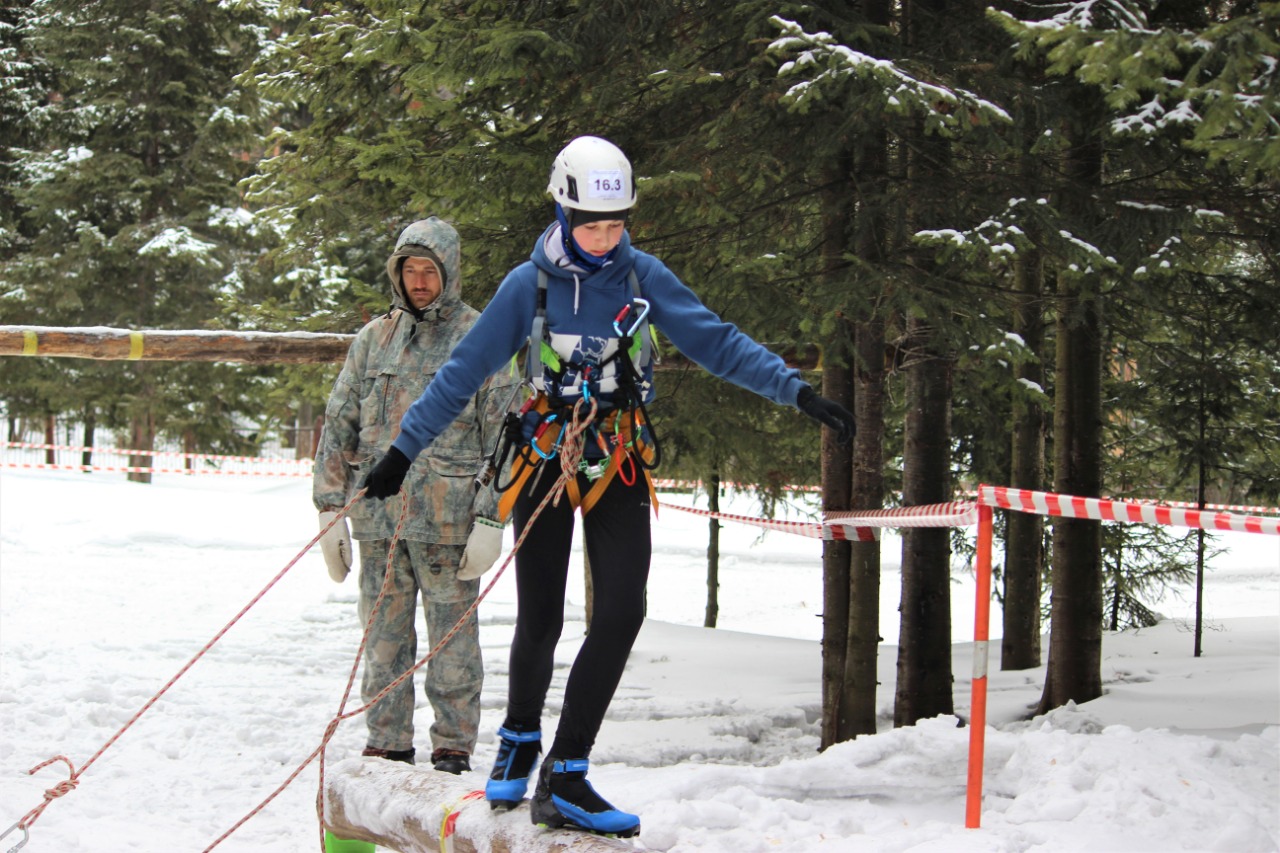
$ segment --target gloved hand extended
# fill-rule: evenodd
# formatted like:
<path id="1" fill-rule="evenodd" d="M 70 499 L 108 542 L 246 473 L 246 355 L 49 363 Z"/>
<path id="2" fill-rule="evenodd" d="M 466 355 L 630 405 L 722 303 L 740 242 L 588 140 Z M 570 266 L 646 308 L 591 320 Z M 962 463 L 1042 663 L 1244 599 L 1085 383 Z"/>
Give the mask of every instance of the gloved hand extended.
<path id="1" fill-rule="evenodd" d="M 836 432 L 836 440 L 843 445 L 849 443 L 856 433 L 856 423 L 853 415 L 840 404 L 817 395 L 809 385 L 803 385 L 797 395 L 797 407 L 800 411 Z"/>
<path id="2" fill-rule="evenodd" d="M 337 583 L 342 583 L 350 570 L 353 558 L 352 545 L 346 517 L 338 518 L 339 513 L 331 510 L 319 512 L 319 526 L 322 531 L 334 520 L 339 519 L 321 538 L 320 545 L 330 577 Z"/>
<path id="3" fill-rule="evenodd" d="M 397 448 L 392 446 L 384 456 L 366 476 L 360 487 L 366 490 L 366 498 L 384 499 L 398 494 L 411 464 L 411 460 Z"/>
<path id="4" fill-rule="evenodd" d="M 496 521 L 477 516 L 459 564 L 457 578 L 461 580 L 470 580 L 479 578 L 493 566 L 502 551 L 503 525 Z"/>

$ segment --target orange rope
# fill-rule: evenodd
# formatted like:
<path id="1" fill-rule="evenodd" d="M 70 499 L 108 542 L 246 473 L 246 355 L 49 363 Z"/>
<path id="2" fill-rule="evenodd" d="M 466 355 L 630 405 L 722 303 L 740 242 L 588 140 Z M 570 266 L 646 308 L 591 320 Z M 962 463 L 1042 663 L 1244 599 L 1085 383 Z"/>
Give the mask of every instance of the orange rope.
<path id="1" fill-rule="evenodd" d="M 525 540 L 535 521 L 548 503 L 557 505 L 568 481 L 576 477 L 584 445 L 583 435 L 592 424 L 596 411 L 594 398 L 584 414 L 584 400 L 575 405 L 572 421 L 567 426 L 560 452 L 562 472 L 557 481 L 534 510 L 512 549 L 494 574 L 491 580 L 460 619 L 428 653 L 390 683 L 366 704 L 351 711 L 344 710 L 374 617 L 388 586 L 392 557 L 405 515 L 407 496 L 403 498 L 400 517 L 389 548 L 388 565 L 382 588 L 364 632 L 338 712 L 326 726 L 320 745 L 270 794 L 251 811 L 201 852 L 208 853 L 264 808 L 289 786 L 313 760 L 320 757 L 320 777 L 316 800 L 321 849 L 324 850 L 324 751 L 341 722 L 360 715 L 377 704 L 387 695 L 429 662 L 457 634 L 498 582 Z"/>
<path id="2" fill-rule="evenodd" d="M 181 678 L 254 606 L 262 599 L 265 595 L 349 510 L 356 500 L 363 496 L 364 491 L 360 490 L 325 528 L 320 531 L 261 590 L 155 694 L 95 752 L 93 756 L 78 770 L 70 760 L 61 755 L 48 759 L 30 770 L 28 775 L 33 775 L 40 770 L 59 761 L 66 763 L 70 769 L 70 778 L 45 791 L 43 802 L 28 812 L 15 826 L 27 831 L 53 800 L 65 795 L 77 787 L 81 776 Z"/>

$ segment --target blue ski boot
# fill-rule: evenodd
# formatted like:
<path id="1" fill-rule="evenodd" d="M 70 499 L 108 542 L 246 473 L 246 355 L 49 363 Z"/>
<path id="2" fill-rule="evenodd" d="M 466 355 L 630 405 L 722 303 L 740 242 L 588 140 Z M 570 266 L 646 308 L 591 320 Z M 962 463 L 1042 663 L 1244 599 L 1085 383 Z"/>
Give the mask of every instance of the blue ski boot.
<path id="1" fill-rule="evenodd" d="M 586 778 L 589 765 L 588 759 L 560 759 L 548 755 L 541 768 L 531 807 L 532 823 L 552 828 L 567 826 L 582 829 L 599 834 L 627 838 L 640 834 L 640 820 L 638 816 L 618 810 L 596 793 Z"/>
<path id="2" fill-rule="evenodd" d="M 540 731 L 520 732 L 502 727 L 497 731 L 501 740 L 497 757 L 485 789 L 485 797 L 490 803 L 491 809 L 512 809 L 519 805 L 524 798 L 533 769 L 541 752 L 541 742 Z"/>

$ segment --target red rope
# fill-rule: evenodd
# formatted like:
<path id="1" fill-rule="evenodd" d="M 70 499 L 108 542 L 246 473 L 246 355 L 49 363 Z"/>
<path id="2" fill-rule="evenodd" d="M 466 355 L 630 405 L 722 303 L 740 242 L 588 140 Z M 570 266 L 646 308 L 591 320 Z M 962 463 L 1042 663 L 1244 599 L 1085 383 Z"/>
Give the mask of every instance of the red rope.
<path id="1" fill-rule="evenodd" d="M 344 711 L 375 615 L 388 588 L 394 551 L 405 516 L 408 501 L 402 490 L 402 504 L 396 530 L 389 546 L 388 561 L 383 585 L 365 628 L 337 714 L 327 724 L 320 744 L 279 786 L 253 809 L 201 852 L 208 853 L 264 808 L 289 786 L 313 760 L 320 757 L 319 784 L 316 800 L 321 850 L 324 851 L 324 755 L 328 744 L 341 722 L 360 715 L 377 704 L 393 690 L 424 666 L 452 640 L 495 586 L 524 542 L 538 516 L 548 504 L 557 505 L 568 481 L 576 476 L 584 445 L 583 435 L 592 424 L 596 411 L 596 404 L 593 398 L 586 413 L 582 412 L 585 401 L 579 400 L 570 423 L 566 425 L 565 436 L 559 452 L 561 459 L 561 475 L 533 512 L 510 552 L 494 574 L 491 580 L 457 622 L 428 653 L 389 684 L 366 704 L 351 711 Z"/>
<path id="2" fill-rule="evenodd" d="M 27 831 L 53 800 L 65 795 L 77 787 L 80 777 L 130 728 L 232 628 L 246 613 L 262 599 L 265 595 L 337 522 L 363 494 L 362 489 L 348 502 L 331 522 L 311 539 L 309 543 L 279 572 L 207 643 L 155 694 L 122 726 L 107 740 L 79 770 L 64 756 L 55 756 L 31 769 L 28 775 L 33 775 L 40 770 L 58 761 L 66 763 L 70 769 L 70 776 L 67 780 L 47 790 L 44 795 L 44 802 L 27 813 L 15 826 Z"/>
<path id="3" fill-rule="evenodd" d="M 352 711 L 345 711 L 374 618 L 388 589 L 395 546 L 399 540 L 408 504 L 407 495 L 402 501 L 401 513 L 390 546 L 384 582 L 364 630 L 337 714 L 327 725 L 319 745 L 272 793 L 206 848 L 204 853 L 208 853 L 269 804 L 316 758 L 320 757 L 320 785 L 317 795 L 317 810 L 320 820 L 321 850 L 323 846 L 324 751 L 342 721 L 359 715 L 375 705 L 433 658 L 458 632 L 497 583 L 524 541 L 534 522 L 549 501 L 556 506 L 568 481 L 576 475 L 583 448 L 583 434 L 591 424 L 596 412 L 596 404 L 593 398 L 586 416 L 582 415 L 583 399 L 575 406 L 573 420 L 567 427 L 565 439 L 560 451 L 562 472 L 556 483 L 534 511 L 515 545 L 489 583 L 462 617 L 427 655 L 403 673 L 368 703 Z M 27 832 L 52 801 L 66 795 L 77 788 L 81 776 L 180 679 L 325 536 L 366 492 L 361 488 L 322 530 L 318 532 L 262 589 L 155 694 L 78 769 L 66 756 L 54 756 L 28 771 L 30 776 L 59 761 L 64 762 L 70 770 L 69 778 L 46 790 L 42 801 L 13 826 Z"/>

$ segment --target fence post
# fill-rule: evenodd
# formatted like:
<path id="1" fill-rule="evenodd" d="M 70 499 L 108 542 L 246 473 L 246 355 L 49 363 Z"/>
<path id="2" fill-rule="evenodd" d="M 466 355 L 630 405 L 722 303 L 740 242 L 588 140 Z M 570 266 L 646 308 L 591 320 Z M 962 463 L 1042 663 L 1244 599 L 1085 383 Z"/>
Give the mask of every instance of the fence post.
<path id="1" fill-rule="evenodd" d="M 989 625 L 992 567 L 993 508 L 979 503 L 977 546 L 975 566 L 976 584 L 976 597 L 971 698 L 970 737 L 966 809 L 966 828 L 980 827 L 986 716 Z"/>

